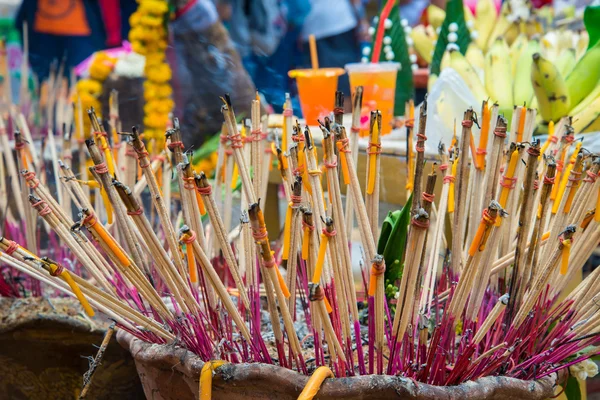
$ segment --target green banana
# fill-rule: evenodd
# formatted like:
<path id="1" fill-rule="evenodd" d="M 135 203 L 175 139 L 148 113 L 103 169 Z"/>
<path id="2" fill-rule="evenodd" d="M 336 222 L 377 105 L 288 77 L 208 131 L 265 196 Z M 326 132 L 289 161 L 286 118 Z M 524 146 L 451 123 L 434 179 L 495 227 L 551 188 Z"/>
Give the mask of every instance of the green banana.
<path id="1" fill-rule="evenodd" d="M 580 103 L 594 88 L 597 85 L 600 78 L 600 40 L 593 47 L 589 49 L 577 63 L 565 80 L 571 103 L 574 106 Z"/>
<path id="2" fill-rule="evenodd" d="M 555 63 L 556 66 L 563 77 L 567 76 L 569 74 L 576 64 L 576 52 L 574 48 L 568 48 L 563 50 Z"/>
<path id="3" fill-rule="evenodd" d="M 508 46 L 501 36 L 493 42 L 486 55 L 484 68 L 485 76 L 485 87 L 492 103 L 499 103 L 499 111 L 503 113 L 509 120 L 512 113 L 514 104 L 513 95 L 511 88 L 512 74 L 511 62 L 507 55 L 509 51 Z"/>
<path id="4" fill-rule="evenodd" d="M 471 90 L 477 101 L 482 101 L 488 98 L 487 93 L 476 71 L 461 53 L 458 50 L 452 49 L 448 51 L 450 55 L 450 67 L 454 69 L 463 79 L 464 81 Z"/>
<path id="5" fill-rule="evenodd" d="M 556 66 L 546 59 L 542 57 L 539 53 L 535 53 L 532 57 L 533 61 L 531 69 L 531 77 L 535 95 L 538 103 L 538 109 L 544 121 L 557 121 L 562 117 L 568 114 L 570 107 L 570 100 L 566 84 Z"/>
<path id="6" fill-rule="evenodd" d="M 572 126 L 575 132 L 575 133 L 590 132 L 600 131 L 600 97 L 597 97 L 590 105 L 577 114 L 573 115 L 573 119 Z"/>
<path id="7" fill-rule="evenodd" d="M 592 92 L 583 100 L 577 105 L 571 109 L 569 114 L 573 116 L 574 115 L 576 115 L 580 113 L 591 105 L 596 99 L 596 98 L 600 97 L 600 85 L 596 85 Z"/>
<path id="8" fill-rule="evenodd" d="M 531 105 L 534 94 L 531 78 L 531 65 L 533 62 L 532 56 L 540 51 L 540 44 L 538 38 L 532 38 L 520 55 L 517 61 L 516 71 L 514 75 L 513 88 L 514 103 L 518 105 L 526 104 Z"/>

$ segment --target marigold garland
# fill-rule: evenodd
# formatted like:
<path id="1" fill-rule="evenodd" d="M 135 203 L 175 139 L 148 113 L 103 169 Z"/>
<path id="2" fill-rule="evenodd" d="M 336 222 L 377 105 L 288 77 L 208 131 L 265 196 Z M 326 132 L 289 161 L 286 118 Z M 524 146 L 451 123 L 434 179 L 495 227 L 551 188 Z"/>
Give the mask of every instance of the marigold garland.
<path id="1" fill-rule="evenodd" d="M 101 51 L 94 54 L 92 61 L 89 68 L 89 78 L 82 79 L 76 83 L 76 98 L 73 100 L 76 105 L 78 100 L 81 101 L 81 105 L 83 110 L 83 132 L 78 132 L 78 138 L 82 140 L 90 135 L 91 129 L 91 123 L 85 111 L 93 107 L 100 118 L 101 116 L 102 107 L 99 98 L 102 93 L 103 88 L 103 84 L 113 70 L 116 63 L 117 59 L 104 52 Z M 74 116 L 76 121 L 76 126 L 79 127 L 79 113 L 76 112 Z"/>
<path id="2" fill-rule="evenodd" d="M 160 149 L 164 146 L 164 133 L 169 121 L 169 115 L 174 105 L 171 99 L 172 89 L 169 83 L 172 76 L 171 69 L 166 61 L 165 52 L 167 45 L 167 31 L 165 25 L 166 14 L 169 10 L 167 2 L 160 0 L 139 0 L 138 9 L 130 17 L 131 30 L 129 36 L 133 51 L 146 57 L 145 71 L 146 81 L 144 85 L 144 96 L 146 103 L 144 110 L 144 116 L 145 137 L 150 141 L 149 148 Z"/>

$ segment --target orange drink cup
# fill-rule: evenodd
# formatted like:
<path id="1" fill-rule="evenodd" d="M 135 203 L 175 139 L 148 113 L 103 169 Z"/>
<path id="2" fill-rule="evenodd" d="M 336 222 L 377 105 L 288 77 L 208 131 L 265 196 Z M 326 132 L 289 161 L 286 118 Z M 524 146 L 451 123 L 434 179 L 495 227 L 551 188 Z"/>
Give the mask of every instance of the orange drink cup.
<path id="1" fill-rule="evenodd" d="M 345 67 L 349 75 L 351 89 L 353 96 L 356 87 L 363 86 L 363 104 L 372 104 L 372 107 L 381 111 L 382 117 L 381 135 L 389 134 L 392 130 L 395 93 L 397 72 L 400 67 L 400 63 L 390 62 L 383 62 L 379 63 L 355 63 L 347 64 Z"/>
<path id="2" fill-rule="evenodd" d="M 296 79 L 298 87 L 300 102 L 303 115 L 307 125 L 317 125 L 317 120 L 327 115 L 333 110 L 338 82 L 338 77 L 346 72 L 340 68 L 319 68 L 317 69 L 301 69 L 288 71 L 289 77 Z"/>

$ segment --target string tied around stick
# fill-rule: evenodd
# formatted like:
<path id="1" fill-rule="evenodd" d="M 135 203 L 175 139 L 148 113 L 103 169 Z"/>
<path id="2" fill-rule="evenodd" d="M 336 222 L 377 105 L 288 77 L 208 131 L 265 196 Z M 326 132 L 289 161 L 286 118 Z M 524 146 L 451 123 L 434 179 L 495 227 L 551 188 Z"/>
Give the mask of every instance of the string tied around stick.
<path id="1" fill-rule="evenodd" d="M 137 216 L 142 215 L 144 211 L 142 207 L 140 207 L 136 210 L 131 211 L 127 211 L 127 215 L 133 216 Z"/>
<path id="2" fill-rule="evenodd" d="M 569 135 L 567 134 L 563 136 L 562 139 L 565 143 L 570 144 L 575 140 L 575 137 L 573 135 Z"/>
<path id="3" fill-rule="evenodd" d="M 33 182 L 30 184 L 30 188 L 32 189 L 36 189 L 39 185 L 40 184 L 39 180 L 37 180 L 35 172 L 31 171 L 29 171 L 23 174 L 23 175 L 26 181 L 29 182 Z"/>
<path id="4" fill-rule="evenodd" d="M 558 137 L 555 135 L 552 136 L 548 139 L 553 143 L 557 143 L 558 141 Z"/>
<path id="5" fill-rule="evenodd" d="M 476 154 L 479 155 L 487 155 L 488 152 L 487 151 L 485 148 L 479 148 L 479 146 L 476 150 Z"/>
<path id="6" fill-rule="evenodd" d="M 91 213 L 84 218 L 83 217 L 82 223 L 89 229 L 93 227 L 97 222 L 97 219 L 93 213 Z"/>
<path id="7" fill-rule="evenodd" d="M 443 182 L 444 184 L 448 183 L 452 183 L 455 182 L 455 176 L 453 175 L 446 175 L 445 177 L 444 175 Z"/>
<path id="8" fill-rule="evenodd" d="M 102 162 L 94 166 L 94 170 L 99 174 L 100 174 L 108 173 L 108 168 L 105 162 Z"/>
<path id="9" fill-rule="evenodd" d="M 555 176 L 553 177 L 544 176 L 544 178 L 543 183 L 547 185 L 553 185 L 555 182 Z"/>
<path id="10" fill-rule="evenodd" d="M 414 118 L 408 118 L 410 119 L 406 119 L 405 124 L 406 127 L 411 129 L 412 128 L 414 127 Z"/>
<path id="11" fill-rule="evenodd" d="M 463 120 L 462 122 L 462 126 L 466 128 L 471 128 L 473 125 L 473 120 Z"/>
<path id="12" fill-rule="evenodd" d="M 43 204 L 43 207 L 38 211 L 39 215 L 43 217 L 48 215 L 52 212 L 45 200 L 41 200 L 32 204 L 33 207 L 42 206 Z"/>
<path id="13" fill-rule="evenodd" d="M 371 265 L 369 285 L 368 294 L 371 297 L 375 295 L 376 289 L 377 278 L 385 273 L 386 268 L 383 257 L 376 255 L 376 256 Z"/>
<path id="14" fill-rule="evenodd" d="M 315 227 L 314 224 L 309 224 L 305 221 L 303 219 L 302 224 L 303 228 L 305 228 L 309 230 L 310 232 L 314 231 Z"/>
<path id="15" fill-rule="evenodd" d="M 500 185 L 505 188 L 510 189 L 514 189 L 516 185 L 517 177 L 507 177 L 506 175 L 502 175 L 501 178 Z"/>
<path id="16" fill-rule="evenodd" d="M 322 171 L 319 169 L 309 169 L 308 172 L 309 175 L 312 176 L 318 176 L 322 174 Z"/>
<path id="17" fill-rule="evenodd" d="M 194 177 L 183 177 L 184 184 L 184 188 L 188 190 L 196 190 L 195 180 Z"/>
<path id="18" fill-rule="evenodd" d="M 586 170 L 586 174 L 587 176 L 584 180 L 584 182 L 588 182 L 595 183 L 598 177 L 598 175 L 589 170 Z"/>
<path id="19" fill-rule="evenodd" d="M 241 138 L 241 134 L 239 132 L 228 136 L 228 140 L 229 139 L 231 143 L 231 147 L 234 149 L 239 149 L 243 147 L 243 143 Z"/>
<path id="20" fill-rule="evenodd" d="M 17 250 L 18 250 L 20 246 L 19 245 L 17 242 L 10 240 L 7 239 L 8 243 L 8 246 L 6 250 L 5 251 L 6 254 L 11 255 Z"/>
<path id="21" fill-rule="evenodd" d="M 377 155 L 381 154 L 382 150 L 381 152 L 382 147 L 380 143 L 370 142 L 369 141 L 369 146 L 366 152 L 370 155 L 372 154 Z"/>
<path id="22" fill-rule="evenodd" d="M 359 128 L 361 127 L 352 126 L 350 130 L 351 130 L 351 132 L 355 133 L 359 133 L 361 129 Z"/>
<path id="23" fill-rule="evenodd" d="M 58 264 L 51 264 L 54 265 L 56 268 L 50 270 L 49 274 L 54 277 L 57 277 L 63 274 L 64 268 L 62 265 Z"/>
<path id="24" fill-rule="evenodd" d="M 422 200 L 425 201 L 430 202 L 428 203 L 433 203 L 433 202 L 435 198 L 435 194 L 430 194 L 426 192 L 422 192 Z"/>
<path id="25" fill-rule="evenodd" d="M 332 161 L 328 161 L 326 158 L 323 162 L 324 166 L 329 169 L 336 168 L 337 168 L 338 163 L 337 162 L 337 158 L 333 158 L 333 160 Z"/>
<path id="26" fill-rule="evenodd" d="M 339 115 L 344 113 L 344 111 L 343 107 L 334 107 L 333 111 L 334 115 Z"/>
<path id="27" fill-rule="evenodd" d="M 196 189 L 197 192 L 202 195 L 211 195 L 212 191 L 212 186 L 210 185 L 206 185 L 208 186 L 202 187 L 197 186 Z"/>
<path id="28" fill-rule="evenodd" d="M 293 109 L 291 108 L 287 108 L 283 110 L 283 116 L 286 117 L 292 117 L 293 115 Z"/>
<path id="29" fill-rule="evenodd" d="M 335 236 L 336 236 L 337 232 L 335 229 L 331 231 L 329 231 L 325 228 L 323 228 L 322 231 L 323 234 L 328 237 L 331 238 Z"/>
<path id="30" fill-rule="evenodd" d="M 341 138 L 337 140 L 337 146 L 339 151 L 343 153 L 350 153 L 351 151 L 352 150 L 348 149 L 349 140 L 346 136 L 346 138 Z"/>
<path id="31" fill-rule="evenodd" d="M 568 180 L 570 182 L 569 187 L 575 187 L 579 186 L 579 181 L 580 183 L 581 179 L 582 172 L 579 172 L 571 170 Z"/>
<path id="32" fill-rule="evenodd" d="M 173 150 L 178 148 L 183 151 L 184 149 L 184 145 L 182 141 L 171 141 L 167 146 L 169 150 L 173 151 Z"/>
<path id="33" fill-rule="evenodd" d="M 190 229 L 187 233 L 187 235 L 183 235 L 180 240 L 181 243 L 188 245 L 192 244 L 196 239 L 197 237 L 196 232 Z"/>
<path id="34" fill-rule="evenodd" d="M 442 163 L 444 164 L 439 165 L 439 170 L 443 172 L 444 171 L 446 171 L 449 167 L 450 166 L 446 163 Z"/>
<path id="35" fill-rule="evenodd" d="M 424 152 L 425 150 L 424 143 L 427 139 L 426 135 L 419 133 L 416 135 L 418 139 L 416 145 L 416 151 L 419 152 Z"/>
<path id="36" fill-rule="evenodd" d="M 534 191 L 539 189 L 539 187 L 540 181 L 538 179 L 534 179 L 533 182 L 533 189 Z"/>
<path id="37" fill-rule="evenodd" d="M 535 146 L 530 146 L 527 151 L 528 154 L 533 157 L 539 157 L 541 153 L 541 151 L 539 147 Z"/>
<path id="38" fill-rule="evenodd" d="M 507 134 L 506 135 L 507 130 L 506 126 L 496 126 L 496 128 L 494 130 L 494 135 L 497 137 L 502 138 L 506 138 Z"/>

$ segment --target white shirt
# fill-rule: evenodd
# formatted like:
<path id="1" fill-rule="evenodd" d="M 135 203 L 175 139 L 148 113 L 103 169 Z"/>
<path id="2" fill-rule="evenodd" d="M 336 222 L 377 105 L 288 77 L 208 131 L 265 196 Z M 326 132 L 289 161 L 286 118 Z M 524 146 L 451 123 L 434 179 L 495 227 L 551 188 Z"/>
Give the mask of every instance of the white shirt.
<path id="1" fill-rule="evenodd" d="M 349 0 L 310 0 L 311 5 L 311 9 L 304 22 L 301 35 L 303 40 L 307 41 L 310 34 L 314 34 L 316 39 L 320 39 L 336 35 L 350 30 L 356 27 L 358 22 L 351 4 Z"/>

